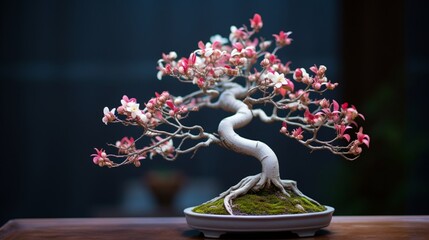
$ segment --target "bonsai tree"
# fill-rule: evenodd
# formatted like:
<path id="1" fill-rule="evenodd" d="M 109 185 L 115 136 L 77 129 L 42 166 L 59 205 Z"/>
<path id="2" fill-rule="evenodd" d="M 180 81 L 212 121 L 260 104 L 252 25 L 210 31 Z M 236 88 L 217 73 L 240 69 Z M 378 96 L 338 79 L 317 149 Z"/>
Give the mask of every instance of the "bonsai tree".
<path id="1" fill-rule="evenodd" d="M 231 25 L 229 39 L 216 35 L 206 43 L 200 41 L 196 50 L 186 57 L 179 58 L 174 51 L 163 55 L 158 62 L 158 80 L 169 76 L 184 84 L 189 84 L 192 92 L 184 96 L 175 96 L 166 91 L 159 93 L 143 104 L 125 95 L 116 109 L 104 108 L 102 121 L 106 124 L 118 123 L 139 128 L 143 131 L 138 138 L 126 137 L 109 146 L 116 148 L 115 153 L 107 153 L 102 149 L 97 149 L 92 161 L 99 166 L 116 167 L 129 164 L 140 166 L 143 159 L 160 156 L 167 160 L 174 160 L 182 154 L 195 153 L 201 148 L 215 144 L 229 150 L 256 158 L 262 165 L 261 174 L 247 177 L 211 201 L 223 198 L 226 210 L 233 215 L 232 200 L 251 191 L 259 191 L 268 187 L 274 187 L 289 197 L 291 193 L 305 197 L 298 189 L 295 181 L 281 179 L 279 175 L 279 164 L 277 156 L 269 146 L 261 141 L 244 138 L 234 131 L 247 126 L 256 117 L 263 122 L 278 124 L 280 134 L 297 141 L 312 150 L 327 150 L 348 160 L 355 160 L 362 153 L 362 146 L 369 147 L 370 138 L 356 122 L 357 118 L 364 118 L 353 105 L 346 103 L 339 104 L 336 100 L 323 98 L 325 92 L 334 90 L 338 86 L 326 77 L 327 67 L 323 65 L 291 69 L 291 62 L 283 62 L 275 55 L 280 49 L 292 45 L 291 32 L 281 31 L 273 36 L 273 41 L 257 38 L 257 33 L 264 26 L 260 14 L 255 14 L 250 21 L 250 27 L 244 25 L 239 28 Z M 185 119 L 201 108 L 221 109 L 232 114 L 219 122 L 217 132 L 207 132 L 201 125 L 187 125 Z M 150 144 L 144 144 L 143 138 L 150 138 Z M 318 134 L 326 128 L 330 134 Z M 319 203 L 309 198 L 314 204 Z"/>

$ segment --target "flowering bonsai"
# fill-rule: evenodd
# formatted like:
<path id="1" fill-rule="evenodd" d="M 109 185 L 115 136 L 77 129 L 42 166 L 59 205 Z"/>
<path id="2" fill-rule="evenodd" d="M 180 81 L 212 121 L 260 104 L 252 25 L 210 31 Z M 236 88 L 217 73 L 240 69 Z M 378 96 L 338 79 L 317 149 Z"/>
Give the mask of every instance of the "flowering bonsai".
<path id="1" fill-rule="evenodd" d="M 244 138 L 234 131 L 247 126 L 255 117 L 266 123 L 278 124 L 280 134 L 297 141 L 312 150 L 327 150 L 348 160 L 355 160 L 362 153 L 362 146 L 369 147 L 370 138 L 356 122 L 357 118 L 365 119 L 353 105 L 323 98 L 325 92 L 334 90 L 338 85 L 327 78 L 327 67 L 323 65 L 291 69 L 291 62 L 282 62 L 276 55 L 280 49 L 292 45 L 291 32 L 281 31 L 273 35 L 273 41 L 256 37 L 264 22 L 258 13 L 250 21 L 250 27 L 244 25 L 239 28 L 231 25 L 229 39 L 216 35 L 206 43 L 200 41 L 197 49 L 185 57 L 179 58 L 174 51 L 163 55 L 158 62 L 158 80 L 168 76 L 184 84 L 190 84 L 191 93 L 184 96 L 175 96 L 166 91 L 157 94 L 142 105 L 134 98 L 122 96 L 121 105 L 114 109 L 104 108 L 102 121 L 106 124 L 118 123 L 141 128 L 142 132 L 139 138 L 125 137 L 110 146 L 116 149 L 114 153 L 107 153 L 102 149 L 97 149 L 92 161 L 99 166 L 116 167 L 128 164 L 132 164 L 138 167 L 144 159 L 160 156 L 167 160 L 174 160 L 182 154 L 195 153 L 201 148 L 215 144 L 232 151 L 254 157 L 261 162 L 262 170 L 260 174 L 247 177 L 209 202 L 222 201 L 225 210 L 230 214 L 234 214 L 232 201 L 250 192 L 256 192 L 271 188 L 277 189 L 285 197 L 296 196 L 303 197 L 317 206 L 317 202 L 303 195 L 298 189 L 295 181 L 281 179 L 279 175 L 279 165 L 277 156 L 269 146 L 261 141 Z M 202 108 L 220 109 L 232 114 L 221 120 L 215 133 L 207 132 L 201 125 L 186 125 L 183 120 Z M 321 129 L 327 129 L 331 134 L 320 134 Z M 143 138 L 150 138 L 150 144 L 144 144 Z"/>

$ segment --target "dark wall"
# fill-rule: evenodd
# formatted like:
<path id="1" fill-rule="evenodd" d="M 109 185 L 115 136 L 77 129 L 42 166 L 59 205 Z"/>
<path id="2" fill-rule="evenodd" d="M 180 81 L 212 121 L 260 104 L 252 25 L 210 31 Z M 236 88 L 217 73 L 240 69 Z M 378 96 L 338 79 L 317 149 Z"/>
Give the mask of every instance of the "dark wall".
<path id="1" fill-rule="evenodd" d="M 150 195 L 126 193 L 130 182 L 140 184 L 152 170 L 167 172 L 179 171 L 186 176 L 189 195 L 183 199 L 197 198 L 199 190 L 189 190 L 193 182 L 209 179 L 214 193 L 228 187 L 246 176 L 259 172 L 259 163 L 255 160 L 228 152 L 215 146 L 201 151 L 191 160 L 188 155 L 172 163 L 159 159 L 144 161 L 141 168 L 125 167 L 117 169 L 99 168 L 93 165 L 90 156 L 94 147 L 105 147 L 106 142 L 113 142 L 124 135 L 138 135 L 138 130 L 101 124 L 102 107 L 115 107 L 124 93 L 143 102 L 152 97 L 154 92 L 166 89 L 175 94 L 183 94 L 193 90 L 192 86 L 183 86 L 172 79 L 156 80 L 156 62 L 162 52 L 176 50 L 180 56 L 196 49 L 198 40 L 208 41 L 209 37 L 217 32 L 227 37 L 230 25 L 248 24 L 248 20 L 256 12 L 261 13 L 265 25 L 261 34 L 268 38 L 280 30 L 293 31 L 294 44 L 280 53 L 283 60 L 293 60 L 293 67 L 323 64 L 328 66 L 328 76 L 341 84 L 335 97 L 354 103 L 366 116 L 365 130 L 372 136 L 372 147 L 357 162 L 348 162 L 326 153 L 309 153 L 307 149 L 280 136 L 272 137 L 280 126 L 268 126 L 255 122 L 242 132 L 245 136 L 266 141 L 279 154 L 282 177 L 298 180 L 302 190 L 324 203 L 336 206 L 338 214 L 405 214 L 428 213 L 426 184 L 427 156 L 425 134 L 418 126 L 425 126 L 421 117 L 423 89 L 427 86 L 428 72 L 426 38 L 418 27 L 426 18 L 418 1 L 394 2 L 388 6 L 365 1 L 358 4 L 329 1 L 271 1 L 267 4 L 255 1 L 174 1 L 13 1 L 1 4 L 1 57 L 0 61 L 2 157 L 0 170 L 1 198 L 0 222 L 19 217 L 72 217 L 134 215 L 123 211 L 124 202 L 130 201 L 137 205 L 148 205 Z M 192 116 L 196 124 L 200 122 L 215 130 L 222 113 L 203 111 Z M 129 198 L 143 200 L 136 203 Z M 144 216 L 145 212 L 133 214 Z"/>
<path id="2" fill-rule="evenodd" d="M 422 117 L 422 110 L 426 108 L 424 104 L 428 102 L 425 98 L 425 92 L 428 88 L 429 66 L 427 41 L 429 35 L 420 30 L 421 25 L 429 20 L 424 10 L 428 8 L 420 1 L 390 1 L 388 5 L 378 1 L 362 1 L 358 4 L 346 1 L 343 5 L 343 38 L 342 59 L 344 60 L 343 79 L 347 79 L 344 85 L 344 95 L 352 102 L 356 103 L 366 113 L 368 129 L 372 136 L 371 149 L 365 157 L 365 161 L 359 161 L 355 169 L 345 169 L 343 176 L 347 181 L 343 189 L 352 189 L 344 200 L 354 205 L 356 213 L 363 211 L 384 214 L 423 214 L 429 211 L 427 204 L 429 193 L 427 186 L 428 155 L 427 128 Z M 353 172 L 365 173 L 362 178 L 348 177 Z"/>

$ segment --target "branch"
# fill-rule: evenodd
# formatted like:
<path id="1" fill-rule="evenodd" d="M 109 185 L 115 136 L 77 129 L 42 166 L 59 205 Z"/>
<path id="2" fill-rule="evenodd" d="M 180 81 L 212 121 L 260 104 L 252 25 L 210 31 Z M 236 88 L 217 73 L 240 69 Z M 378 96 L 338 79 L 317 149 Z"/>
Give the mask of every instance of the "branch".
<path id="1" fill-rule="evenodd" d="M 208 138 L 206 141 L 197 143 L 197 144 L 193 146 L 186 149 L 182 149 L 181 150 L 179 145 L 179 148 L 175 150 L 175 154 L 174 157 L 166 157 L 167 160 L 174 160 L 180 155 L 185 154 L 191 152 L 193 152 L 193 155 L 190 157 L 193 158 L 198 150 L 202 147 L 208 147 L 210 144 L 215 143 L 220 144 L 221 141 L 217 137 L 212 134 L 207 134 Z M 183 143 L 179 144 L 181 145 Z"/>

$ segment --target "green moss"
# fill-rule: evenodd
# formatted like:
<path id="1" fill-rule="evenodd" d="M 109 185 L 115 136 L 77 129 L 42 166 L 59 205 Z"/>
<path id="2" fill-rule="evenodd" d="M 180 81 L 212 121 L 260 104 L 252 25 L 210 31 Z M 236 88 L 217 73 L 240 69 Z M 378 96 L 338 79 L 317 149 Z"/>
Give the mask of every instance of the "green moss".
<path id="1" fill-rule="evenodd" d="M 200 205 L 194 208 L 193 211 L 197 213 L 211 214 L 224 215 L 228 215 L 228 213 L 225 208 L 223 204 L 223 197 L 222 199 L 218 199 L 217 201 Z"/>
<path id="2" fill-rule="evenodd" d="M 323 206 L 317 205 L 313 203 L 305 197 L 301 197 L 289 192 L 290 197 L 287 196 L 275 189 L 264 189 L 257 192 L 250 192 L 233 200 L 233 210 L 235 215 L 268 215 L 291 214 L 310 212 L 319 212 L 327 209 Z M 224 207 L 222 198 L 218 200 L 210 203 L 206 203 L 196 207 L 193 211 L 197 213 L 228 215 L 228 213 Z"/>

